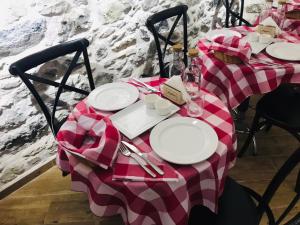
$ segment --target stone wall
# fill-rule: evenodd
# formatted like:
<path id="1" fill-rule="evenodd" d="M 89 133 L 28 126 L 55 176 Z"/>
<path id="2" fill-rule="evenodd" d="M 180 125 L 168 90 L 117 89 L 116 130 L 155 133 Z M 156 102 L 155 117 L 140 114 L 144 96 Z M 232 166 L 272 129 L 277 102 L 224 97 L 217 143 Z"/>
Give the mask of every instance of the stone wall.
<path id="1" fill-rule="evenodd" d="M 0 186 L 12 180 L 36 164 L 41 162 L 54 154 L 56 146 L 43 115 L 31 97 L 30 93 L 18 77 L 11 76 L 8 72 L 9 65 L 14 61 L 32 53 L 61 42 L 82 37 L 87 38 L 91 43 L 88 50 L 96 86 L 116 80 L 122 77 L 146 75 L 151 75 L 158 71 L 158 64 L 155 58 L 155 47 L 151 35 L 144 24 L 147 18 L 154 13 L 181 3 L 188 5 L 189 41 L 190 47 L 194 47 L 197 40 L 210 29 L 215 7 L 214 0 L 114 0 L 107 1 L 101 0 L 15 0 L 13 1 L 4 1 L 0 10 L 0 116 Z M 64 71 L 68 57 L 60 60 L 49 63 L 33 72 L 40 74 L 46 74 L 55 80 L 61 78 L 57 75 Z M 70 82 L 76 85 L 87 86 L 87 79 L 78 74 L 83 71 L 79 69 L 71 78 Z M 66 94 L 62 100 L 72 105 L 78 99 L 78 95 Z M 51 100 L 54 95 L 54 89 L 41 87 L 45 97 Z M 223 17 L 225 13 L 221 10 L 219 17 Z M 63 109 L 59 112 L 64 115 L 67 110 Z"/>

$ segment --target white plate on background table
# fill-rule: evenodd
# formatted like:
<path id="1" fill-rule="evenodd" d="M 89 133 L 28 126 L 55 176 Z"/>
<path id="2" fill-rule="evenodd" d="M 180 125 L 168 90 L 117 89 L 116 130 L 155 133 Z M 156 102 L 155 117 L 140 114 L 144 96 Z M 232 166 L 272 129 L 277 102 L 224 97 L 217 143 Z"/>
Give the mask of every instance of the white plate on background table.
<path id="1" fill-rule="evenodd" d="M 111 83 L 105 84 L 93 90 L 89 95 L 87 99 L 89 105 L 90 105 L 96 109 L 106 111 L 114 111 L 122 109 L 132 104 L 137 100 L 139 96 L 139 92 L 137 88 L 134 86 L 130 84 L 123 82 L 118 82 L 114 83 Z"/>
<path id="2" fill-rule="evenodd" d="M 300 61 L 300 44 L 291 43 L 283 42 L 278 42 L 280 43 L 275 43 L 268 46 L 266 49 L 267 54 L 268 54 L 273 57 L 283 60 L 294 61 Z"/>
<path id="3" fill-rule="evenodd" d="M 172 103 L 171 104 L 171 109 L 169 114 L 162 116 L 157 113 L 155 109 L 148 109 L 145 104 L 143 100 L 137 102 L 111 116 L 110 118 L 114 126 L 123 134 L 130 139 L 132 139 L 136 137 L 154 126 L 163 120 L 169 117 L 175 113 L 181 108 Z"/>
<path id="4" fill-rule="evenodd" d="M 267 43 L 261 43 L 257 41 L 253 41 L 249 40 L 248 36 L 245 36 L 243 39 L 249 43 L 251 47 L 252 51 L 252 54 L 257 54 L 264 50 L 265 48 L 273 42 L 275 41 L 273 39 L 271 40 Z"/>
<path id="5" fill-rule="evenodd" d="M 200 120 L 194 118 L 186 117 L 175 117 L 164 121 L 160 123 L 151 131 L 150 138 L 150 142 L 151 146 L 155 153 L 163 159 L 172 163 L 185 165 L 197 163 L 207 159 L 215 152 L 218 145 L 218 137 L 216 133 L 212 127 L 206 123 Z"/>
<path id="6" fill-rule="evenodd" d="M 243 36 L 239 33 L 239 32 L 224 28 L 222 29 L 217 29 L 208 31 L 205 36 L 208 40 L 212 41 L 215 38 L 219 36 L 223 36 L 227 37 L 236 36 L 240 38 Z"/>

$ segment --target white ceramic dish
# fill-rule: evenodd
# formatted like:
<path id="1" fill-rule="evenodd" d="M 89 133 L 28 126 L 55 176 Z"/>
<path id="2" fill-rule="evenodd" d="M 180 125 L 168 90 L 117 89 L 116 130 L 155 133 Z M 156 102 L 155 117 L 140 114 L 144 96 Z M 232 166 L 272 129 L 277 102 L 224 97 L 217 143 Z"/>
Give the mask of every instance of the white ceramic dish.
<path id="1" fill-rule="evenodd" d="M 134 104 L 118 112 L 110 117 L 115 127 L 123 134 L 130 139 L 132 139 L 156 125 L 156 124 L 169 117 L 180 109 L 180 108 L 172 103 L 171 102 L 170 111 L 167 115 L 162 115 L 164 116 L 158 114 L 155 109 L 149 109 L 146 105 L 142 99 Z"/>
<path id="2" fill-rule="evenodd" d="M 215 38 L 219 36 L 225 35 L 223 36 L 227 37 L 236 36 L 240 38 L 243 36 L 239 33 L 239 32 L 228 29 L 223 28 L 223 29 L 210 30 L 210 31 L 206 33 L 205 37 L 209 40 L 211 41 Z"/>
<path id="3" fill-rule="evenodd" d="M 135 102 L 138 98 L 139 97 L 139 93 L 138 89 L 134 86 L 127 83 L 117 82 L 115 83 L 111 83 L 105 84 L 93 90 L 89 95 L 87 99 L 89 105 L 90 105 L 96 109 L 106 111 L 114 111 L 122 109 L 130 105 Z"/>
<path id="4" fill-rule="evenodd" d="M 172 163 L 185 165 L 197 163 L 207 159 L 215 152 L 218 145 L 218 137 L 216 133 L 213 128 L 206 123 L 200 120 L 194 118 L 186 117 L 175 117 L 164 121 L 160 123 L 151 131 L 150 138 L 150 142 L 151 146 L 156 153 L 158 155 L 163 159 Z"/>
<path id="5" fill-rule="evenodd" d="M 300 53 L 299 55 L 300 49 L 300 44 L 291 43 L 283 42 L 278 42 L 280 43 L 276 43 L 269 45 L 266 49 L 266 51 L 269 55 L 279 59 L 293 61 L 300 61 Z"/>
<path id="6" fill-rule="evenodd" d="M 266 47 L 272 43 L 272 41 L 271 41 L 268 43 L 251 42 L 250 42 L 249 40 L 250 47 L 251 45 L 252 53 L 253 54 L 257 54 L 264 50 Z"/>

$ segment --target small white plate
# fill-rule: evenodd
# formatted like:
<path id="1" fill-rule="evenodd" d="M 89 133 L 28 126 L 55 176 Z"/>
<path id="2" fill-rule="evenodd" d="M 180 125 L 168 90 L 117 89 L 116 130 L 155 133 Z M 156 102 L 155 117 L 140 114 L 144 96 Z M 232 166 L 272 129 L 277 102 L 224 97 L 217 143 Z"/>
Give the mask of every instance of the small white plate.
<path id="1" fill-rule="evenodd" d="M 132 139 L 156 125 L 156 124 L 169 117 L 180 109 L 179 107 L 171 103 L 171 109 L 169 114 L 162 116 L 157 113 L 155 109 L 149 109 L 146 105 L 142 99 L 134 104 L 118 112 L 110 117 L 111 120 L 115 127 L 123 134 L 130 139 Z"/>
<path id="2" fill-rule="evenodd" d="M 218 145 L 218 137 L 216 133 L 213 128 L 206 123 L 200 120 L 194 118 L 186 117 L 175 117 L 164 121 L 159 124 L 151 131 L 150 138 L 150 144 L 154 151 L 158 155 L 163 159 L 172 163 L 185 165 L 197 163 L 207 159 L 215 152 Z"/>
<path id="3" fill-rule="evenodd" d="M 266 51 L 269 55 L 279 59 L 293 61 L 300 61 L 300 53 L 299 55 L 300 49 L 300 44 L 291 43 L 283 42 L 278 42 L 280 43 L 276 43 L 269 45 L 266 49 Z"/>
<path id="4" fill-rule="evenodd" d="M 222 28 L 224 29 L 220 29 L 212 30 L 208 31 L 205 36 L 208 40 L 212 41 L 215 38 L 219 36 L 223 36 L 227 37 L 236 36 L 240 38 L 243 36 L 239 33 L 239 32 L 228 29 Z"/>
<path id="5" fill-rule="evenodd" d="M 93 90 L 89 95 L 87 99 L 89 105 L 90 105 L 96 109 L 106 111 L 114 111 L 122 109 L 130 105 L 135 102 L 138 98 L 139 97 L 139 93 L 138 89 L 134 86 L 127 83 L 118 82 L 116 83 L 111 83 L 105 84 Z"/>

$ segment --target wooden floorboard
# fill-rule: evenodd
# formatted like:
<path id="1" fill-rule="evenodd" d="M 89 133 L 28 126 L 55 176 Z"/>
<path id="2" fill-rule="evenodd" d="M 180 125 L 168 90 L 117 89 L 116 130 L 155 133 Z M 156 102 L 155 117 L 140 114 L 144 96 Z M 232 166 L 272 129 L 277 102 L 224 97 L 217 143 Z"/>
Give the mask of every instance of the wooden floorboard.
<path id="1" fill-rule="evenodd" d="M 0 225 L 36 225 L 40 224 L 49 225 L 122 225 L 120 216 L 105 218 L 95 217 L 90 210 L 86 194 L 74 192 L 70 190 L 70 177 L 62 177 L 60 172 L 55 166 L 15 192 L 0 201 Z M 260 193 L 264 191 L 266 186 L 279 168 L 287 158 L 299 144 L 293 137 L 283 130 L 276 128 L 272 128 L 268 133 L 260 132 L 257 136 L 258 156 L 253 156 L 248 153 L 245 157 L 238 159 L 234 168 L 230 170 L 230 175 L 239 182 L 255 190 Z M 282 209 L 286 207 L 288 200 L 293 197 L 293 190 L 297 173 L 300 168 L 288 177 L 272 201 L 271 206 L 278 217 Z M 254 113 L 252 109 L 246 114 L 246 123 L 250 125 Z M 296 215 L 300 210 L 300 202 L 291 212 L 290 217 Z M 240 147 L 247 135 L 238 135 L 238 146 Z M 252 99 L 252 105 L 255 105 L 255 101 L 260 97 L 256 97 Z M 260 224 L 267 224 L 265 217 Z"/>

